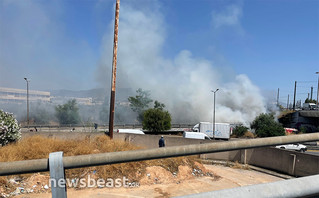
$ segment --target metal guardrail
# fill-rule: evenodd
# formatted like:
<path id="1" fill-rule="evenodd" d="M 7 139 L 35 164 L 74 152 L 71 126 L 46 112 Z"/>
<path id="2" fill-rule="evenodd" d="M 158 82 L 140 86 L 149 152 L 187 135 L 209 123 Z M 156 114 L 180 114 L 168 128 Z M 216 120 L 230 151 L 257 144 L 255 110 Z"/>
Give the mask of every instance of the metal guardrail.
<path id="1" fill-rule="evenodd" d="M 167 147 L 161 148 L 140 150 L 116 152 L 96 154 L 63 157 L 62 162 L 56 163 L 50 163 L 50 161 L 55 159 L 43 159 L 8 162 L 0 162 L 0 176 L 18 174 L 40 172 L 56 169 L 50 164 L 60 164 L 58 168 L 60 172 L 64 172 L 64 169 L 68 169 L 92 166 L 96 166 L 103 165 L 120 163 L 138 161 L 156 159 L 174 157 L 183 156 L 226 151 L 245 149 L 278 145 L 291 143 L 295 143 L 311 141 L 319 141 L 319 133 L 308 134 L 265 138 L 246 140 L 231 141 L 227 142 L 212 143 L 181 146 Z M 52 191 L 56 191 L 58 189 L 52 189 Z M 317 192 L 319 194 L 319 187 Z"/>
<path id="2" fill-rule="evenodd" d="M 230 189 L 221 190 L 189 195 L 185 196 L 181 196 L 178 198 L 202 198 L 213 197 L 232 198 L 236 197 L 253 198 L 265 198 L 274 197 L 278 198 L 297 197 L 319 197 L 319 175 L 313 175 L 315 176 L 310 176 L 296 179 L 292 179 L 263 184 L 260 184 L 248 186 L 238 187 Z"/>
<path id="3" fill-rule="evenodd" d="M 42 128 L 64 128 L 83 127 L 94 127 L 94 124 L 96 123 L 85 123 L 83 124 L 69 124 L 51 125 L 29 125 L 29 128 L 35 128 L 33 127 Z M 130 123 L 128 124 L 114 124 L 114 127 L 121 128 L 119 127 L 128 128 L 142 128 L 142 124 L 140 123 L 132 124 L 134 123 Z M 172 123 L 174 124 L 171 124 L 171 128 L 192 128 L 195 124 L 176 123 Z M 101 128 L 108 128 L 109 125 L 107 124 L 98 124 L 98 127 Z M 22 126 L 22 128 L 28 128 L 27 124 L 26 126 Z"/>
<path id="4" fill-rule="evenodd" d="M 167 147 L 162 148 L 138 150 L 117 152 L 95 154 L 74 156 L 68 156 L 63 158 L 64 169 L 68 169 L 92 166 L 96 166 L 103 165 L 120 163 L 156 159 L 183 156 L 226 151 L 271 146 L 292 143 L 311 141 L 319 141 L 319 133 L 313 133 L 311 134 L 295 135 L 253 139 L 249 140 L 244 140 L 224 142 L 201 144 Z M 49 171 L 49 166 L 48 159 L 38 159 L 36 160 L 30 160 L 10 162 L 0 162 L 0 176 L 7 175 L 27 173 L 40 172 Z"/>

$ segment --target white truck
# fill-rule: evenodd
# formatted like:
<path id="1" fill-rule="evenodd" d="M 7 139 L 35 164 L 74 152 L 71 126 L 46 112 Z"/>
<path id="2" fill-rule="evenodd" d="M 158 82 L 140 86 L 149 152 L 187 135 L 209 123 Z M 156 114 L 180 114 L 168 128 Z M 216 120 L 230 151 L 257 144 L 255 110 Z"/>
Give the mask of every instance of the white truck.
<path id="1" fill-rule="evenodd" d="M 215 123 L 215 132 L 213 132 L 213 124 L 209 122 L 200 122 L 193 127 L 193 131 L 196 132 L 204 133 L 205 134 L 211 138 L 218 139 L 222 139 L 229 140 L 230 138 L 231 132 L 231 128 L 230 124 L 226 123 Z"/>
<path id="2" fill-rule="evenodd" d="M 317 107 L 315 103 L 303 103 L 303 105 L 302 109 L 305 110 L 313 110 L 317 109 Z"/>

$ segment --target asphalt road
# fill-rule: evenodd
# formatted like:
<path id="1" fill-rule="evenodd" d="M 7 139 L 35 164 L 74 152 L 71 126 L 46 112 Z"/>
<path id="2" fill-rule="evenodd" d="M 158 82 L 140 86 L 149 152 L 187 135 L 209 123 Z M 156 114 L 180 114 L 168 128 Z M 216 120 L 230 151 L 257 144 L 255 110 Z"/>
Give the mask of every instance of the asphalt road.
<path id="1" fill-rule="evenodd" d="M 315 155 L 319 156 L 319 150 L 309 150 L 311 151 L 307 151 L 304 153 L 308 154 Z"/>

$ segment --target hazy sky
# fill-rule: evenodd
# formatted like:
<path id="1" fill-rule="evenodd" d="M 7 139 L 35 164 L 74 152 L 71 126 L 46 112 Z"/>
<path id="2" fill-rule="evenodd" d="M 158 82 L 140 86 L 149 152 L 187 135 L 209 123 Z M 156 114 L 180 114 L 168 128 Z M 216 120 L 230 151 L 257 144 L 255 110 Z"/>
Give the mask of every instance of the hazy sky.
<path id="1" fill-rule="evenodd" d="M 314 74 L 319 70 L 319 0 L 257 0 L 241 1 L 199 0 L 121 0 L 119 32 L 119 67 L 131 65 L 135 66 L 125 68 L 126 72 L 119 72 L 119 86 L 128 87 L 134 81 L 139 81 L 143 74 L 135 78 L 135 72 L 147 71 L 147 75 L 159 75 L 164 61 L 169 66 L 161 75 L 171 78 L 177 68 L 186 58 L 191 59 L 192 66 L 178 73 L 176 77 L 184 78 L 183 72 L 192 72 L 198 69 L 197 64 L 201 63 L 211 68 L 211 75 L 203 74 L 203 78 L 216 78 L 219 82 L 211 85 L 211 89 L 220 88 L 215 86 L 230 87 L 225 83 L 235 83 L 241 73 L 264 93 L 272 94 L 280 88 L 280 101 L 286 102 L 288 94 L 293 95 L 294 81 L 299 81 L 297 92 L 299 98 L 305 99 L 310 91 L 310 87 L 314 85 L 314 99 L 316 94 L 318 75 Z M 31 89 L 43 90 L 64 89 L 82 90 L 110 85 L 103 82 L 103 77 L 108 83 L 110 77 L 114 16 L 115 0 L 57 0 L 53 1 L 37 0 L 0 0 L 0 86 L 24 89 L 26 85 L 24 77 L 31 79 Z M 146 78 L 145 82 L 155 85 L 159 82 Z M 151 65 L 157 63 L 149 71 L 142 66 Z M 130 68 L 135 69 L 130 74 Z M 137 83 L 132 87 L 141 85 Z M 182 56 L 183 61 L 179 61 Z"/>

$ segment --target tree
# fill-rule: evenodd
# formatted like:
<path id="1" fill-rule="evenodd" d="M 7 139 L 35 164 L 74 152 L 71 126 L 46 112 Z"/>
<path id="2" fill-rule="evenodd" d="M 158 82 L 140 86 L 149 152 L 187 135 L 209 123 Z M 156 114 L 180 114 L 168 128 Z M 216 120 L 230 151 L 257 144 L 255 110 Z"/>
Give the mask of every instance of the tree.
<path id="1" fill-rule="evenodd" d="M 56 116 L 58 119 L 60 124 L 78 124 L 80 121 L 80 117 L 78 112 L 79 108 L 77 107 L 76 100 L 74 99 L 72 100 L 70 100 L 66 103 L 62 105 L 59 105 L 55 107 L 56 112 Z"/>
<path id="2" fill-rule="evenodd" d="M 154 132 L 158 132 L 168 130 L 171 128 L 171 116 L 168 111 L 164 111 L 163 109 L 157 108 L 151 108 L 153 109 L 149 109 L 144 112 L 144 118 L 142 123 L 143 125 L 143 129 L 148 130 Z"/>
<path id="3" fill-rule="evenodd" d="M 305 101 L 305 103 L 315 103 L 316 105 L 316 100 L 315 99 L 311 99 L 307 98 Z"/>
<path id="4" fill-rule="evenodd" d="M 263 113 L 258 116 L 255 119 L 252 123 L 251 125 L 251 129 L 255 129 L 255 132 L 258 137 L 264 137 L 281 136 L 285 135 L 285 131 L 283 127 L 282 127 L 280 123 L 276 122 L 273 114 L 267 114 Z"/>
<path id="5" fill-rule="evenodd" d="M 143 120 L 143 114 L 146 109 L 149 108 L 150 103 L 154 102 L 152 101 L 154 100 L 150 99 L 150 92 L 148 91 L 144 91 L 140 88 L 136 90 L 137 95 L 134 97 L 129 97 L 128 100 L 130 102 L 130 106 L 132 110 L 138 114 L 138 118 L 137 118 L 141 123 Z"/>
<path id="6" fill-rule="evenodd" d="M 161 103 L 156 100 L 154 103 L 154 107 L 155 109 L 159 109 L 163 110 L 165 108 L 165 104 Z"/>
<path id="7" fill-rule="evenodd" d="M 233 134 L 237 136 L 235 137 L 240 137 L 244 136 L 244 134 L 248 131 L 248 127 L 246 127 L 242 125 L 240 125 L 236 126 L 233 130 Z"/>
<path id="8" fill-rule="evenodd" d="M 20 127 L 17 121 L 14 117 L 13 114 L 0 110 L 0 145 L 3 146 L 11 142 L 13 142 L 19 140 L 21 137 L 21 132 Z"/>

